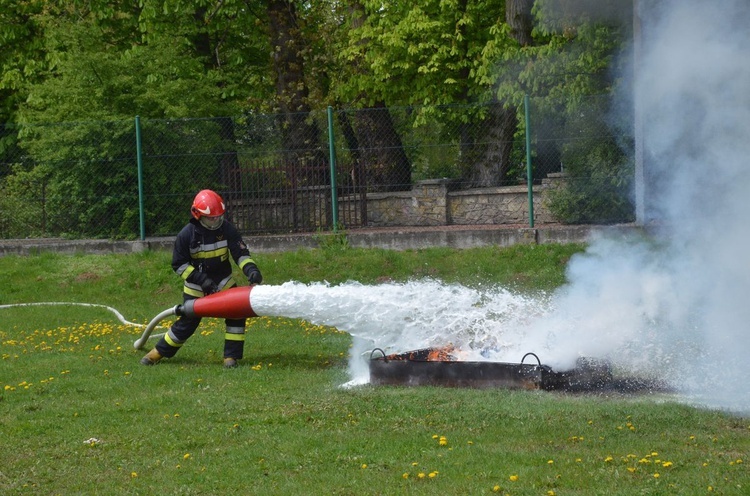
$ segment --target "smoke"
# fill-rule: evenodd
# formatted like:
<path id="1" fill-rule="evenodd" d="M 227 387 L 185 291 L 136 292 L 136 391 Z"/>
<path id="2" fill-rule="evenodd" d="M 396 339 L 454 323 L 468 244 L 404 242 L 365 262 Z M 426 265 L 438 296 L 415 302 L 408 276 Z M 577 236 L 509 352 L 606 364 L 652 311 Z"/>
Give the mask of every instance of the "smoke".
<path id="1" fill-rule="evenodd" d="M 653 220 L 654 236 L 648 240 L 596 239 L 586 253 L 572 260 L 568 269 L 569 282 L 554 298 L 554 310 L 536 323 L 528 339 L 554 352 L 559 365 L 569 364 L 576 356 L 608 356 L 625 368 L 656 371 L 667 376 L 687 397 L 701 405 L 750 412 L 750 388 L 745 380 L 750 373 L 750 264 L 745 257 L 750 243 L 750 223 L 746 220 L 750 187 L 750 57 L 749 10 L 745 1 L 710 2 L 678 0 L 640 3 L 642 43 L 633 67 L 635 104 L 642 122 L 647 219 Z"/>

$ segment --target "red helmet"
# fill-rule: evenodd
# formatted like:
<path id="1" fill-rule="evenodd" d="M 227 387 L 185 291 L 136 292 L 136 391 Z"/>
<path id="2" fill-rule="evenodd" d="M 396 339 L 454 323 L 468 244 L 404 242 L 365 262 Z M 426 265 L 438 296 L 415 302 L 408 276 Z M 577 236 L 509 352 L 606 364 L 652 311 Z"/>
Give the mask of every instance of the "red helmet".
<path id="1" fill-rule="evenodd" d="M 191 209 L 192 216 L 200 222 L 206 228 L 212 230 L 216 230 L 222 225 L 225 212 L 225 207 L 222 197 L 213 191 L 207 189 L 200 191 L 195 197 Z"/>

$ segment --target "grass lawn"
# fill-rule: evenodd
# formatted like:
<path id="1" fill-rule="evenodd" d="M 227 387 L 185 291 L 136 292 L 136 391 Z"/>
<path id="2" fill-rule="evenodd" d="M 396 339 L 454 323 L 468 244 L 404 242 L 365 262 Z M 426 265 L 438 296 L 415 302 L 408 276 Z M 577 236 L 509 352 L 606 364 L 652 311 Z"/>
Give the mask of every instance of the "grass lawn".
<path id="1" fill-rule="evenodd" d="M 142 367 L 132 344 L 143 329 L 121 323 L 107 308 L 39 305 L 0 309 L 0 431 L 3 441 L 0 456 L 0 494 L 382 494 L 502 494 L 517 495 L 750 494 L 750 419 L 721 412 L 695 408 L 666 395 L 616 396 L 525 391 L 358 386 L 344 389 L 351 339 L 348 334 L 299 319 L 261 317 L 249 320 L 245 361 L 232 371 L 221 368 L 223 321 L 209 318 L 174 359 L 153 367 Z M 354 279 L 366 284 L 425 277 L 466 284 L 500 284 L 518 291 L 547 291 L 563 283 L 566 262 L 584 247 L 555 245 L 463 250 L 435 249 L 402 252 L 348 249 L 344 246 L 256 256 L 267 283 L 329 281 L 332 285 Z M 4 276 L 0 305 L 37 302 L 86 302 L 114 307 L 130 321 L 143 324 L 159 312 L 180 302 L 180 283 L 169 267 L 169 253 L 152 252 L 134 255 L 1 257 L 0 271 Z"/>

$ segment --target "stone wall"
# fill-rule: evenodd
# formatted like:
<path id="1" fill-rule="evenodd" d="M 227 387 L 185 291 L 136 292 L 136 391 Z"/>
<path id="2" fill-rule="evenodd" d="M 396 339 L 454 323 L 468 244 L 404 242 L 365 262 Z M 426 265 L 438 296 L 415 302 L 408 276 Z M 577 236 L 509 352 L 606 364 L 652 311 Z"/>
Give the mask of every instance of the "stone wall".
<path id="1" fill-rule="evenodd" d="M 371 193 L 367 195 L 367 225 L 371 227 L 416 226 L 529 224 L 528 191 L 527 186 L 510 186 L 464 190 L 456 190 L 454 181 L 445 179 L 420 181 L 409 192 Z M 557 185 L 560 178 L 552 175 L 541 184 L 533 187 L 534 221 L 541 223 L 555 222 L 545 204 L 546 193 Z M 339 199 L 339 209 L 350 208 L 347 204 L 350 200 Z"/>
<path id="2" fill-rule="evenodd" d="M 525 185 L 457 190 L 457 181 L 445 179 L 418 181 L 410 191 L 367 194 L 366 214 L 368 227 L 403 227 L 421 226 L 428 227 L 452 225 L 529 225 L 528 190 Z M 327 186 L 298 190 L 295 198 L 263 199 L 234 203 L 231 208 L 235 225 L 243 232 L 283 227 L 294 230 L 302 226 L 318 228 L 325 226 L 330 219 L 331 213 L 330 191 Z M 534 222 L 543 224 L 555 222 L 545 203 L 546 195 L 564 180 L 561 174 L 550 174 L 541 184 L 533 186 Z M 352 197 L 342 197 L 338 199 L 339 219 L 344 219 L 352 226 L 362 226 L 362 209 L 358 207 L 361 199 L 359 195 Z"/>

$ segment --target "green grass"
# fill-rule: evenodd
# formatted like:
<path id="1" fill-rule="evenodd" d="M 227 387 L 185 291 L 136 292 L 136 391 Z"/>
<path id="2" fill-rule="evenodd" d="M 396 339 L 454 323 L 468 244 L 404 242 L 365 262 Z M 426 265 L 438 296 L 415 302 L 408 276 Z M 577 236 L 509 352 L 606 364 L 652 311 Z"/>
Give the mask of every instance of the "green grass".
<path id="1" fill-rule="evenodd" d="M 249 320 L 246 360 L 235 370 L 221 368 L 222 321 L 210 318 L 174 359 L 154 367 L 143 367 L 131 345 L 142 329 L 122 324 L 101 308 L 36 306 L 0 309 L 0 427 L 4 448 L 0 454 L 0 494 L 465 494 L 559 495 L 708 494 L 747 494 L 749 490 L 750 419 L 681 404 L 668 396 L 565 395 L 551 392 L 367 386 L 344 389 L 351 338 L 338 330 L 291 319 L 262 317 Z M 583 248 L 580 244 L 462 250 L 436 249 L 402 252 L 337 248 L 256 255 L 267 285 L 289 280 L 370 283 L 426 277 L 472 285 L 496 283 L 522 291 L 546 291 L 563 283 L 565 262 Z M 169 267 L 169 253 L 153 252 L 133 255 L 0 257 L 0 304 L 52 301 L 88 302 L 114 306 L 130 321 L 144 323 L 160 311 L 180 302 L 180 283 Z"/>

